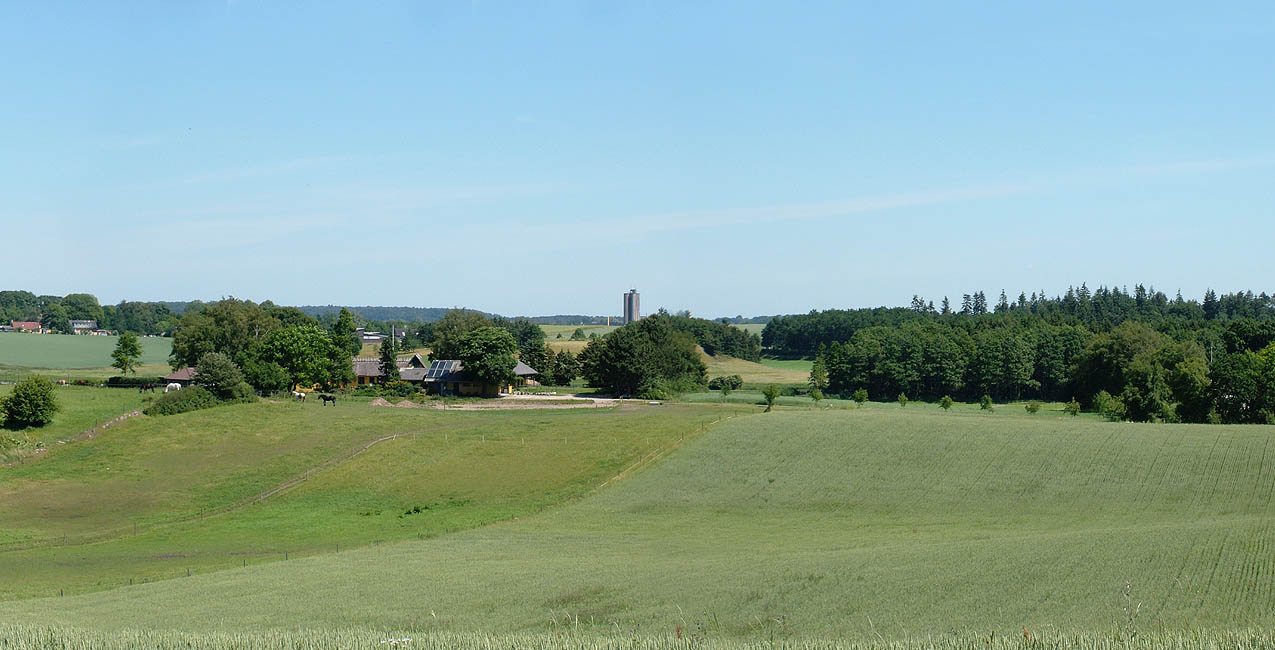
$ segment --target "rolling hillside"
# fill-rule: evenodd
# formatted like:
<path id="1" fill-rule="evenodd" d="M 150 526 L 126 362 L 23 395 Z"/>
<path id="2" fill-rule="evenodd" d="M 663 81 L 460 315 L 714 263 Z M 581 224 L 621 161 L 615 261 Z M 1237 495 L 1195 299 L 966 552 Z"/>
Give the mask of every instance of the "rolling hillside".
<path id="1" fill-rule="evenodd" d="M 603 635 L 636 628 L 649 636 L 696 630 L 715 638 L 758 639 L 779 631 L 797 638 L 893 638 L 1020 633 L 1021 626 L 1045 636 L 1071 631 L 1266 628 L 1275 623 L 1275 555 L 1269 551 L 1275 528 L 1275 456 L 1268 455 L 1271 428 L 1118 424 L 1062 417 L 909 409 L 800 410 L 728 419 L 656 466 L 574 505 L 516 521 L 439 537 L 66 598 L 0 604 L 0 616 L 104 628 L 139 627 L 213 629 L 370 627 L 375 629 L 518 632 L 551 630 L 562 621 Z"/>

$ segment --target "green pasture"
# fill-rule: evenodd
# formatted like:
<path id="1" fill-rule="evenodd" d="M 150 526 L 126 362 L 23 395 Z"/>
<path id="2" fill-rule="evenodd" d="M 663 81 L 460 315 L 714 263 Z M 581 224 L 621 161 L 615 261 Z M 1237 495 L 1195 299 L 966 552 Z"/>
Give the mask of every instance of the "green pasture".
<path id="1" fill-rule="evenodd" d="M 184 575 L 187 569 L 200 573 L 357 547 L 437 535 L 527 515 L 582 496 L 653 451 L 673 447 L 721 410 L 706 405 L 628 406 L 618 409 L 550 409 L 484 412 L 375 407 L 362 400 L 340 400 L 335 407 L 285 401 L 223 406 L 175 416 L 134 418 L 85 440 L 50 446 L 42 456 L 0 470 L 0 598 L 80 592 Z M 84 399 L 137 392 L 86 387 L 76 394 Z M 295 481 L 294 487 L 256 503 L 259 496 Z M 355 457 L 353 452 L 377 442 Z"/>
<path id="2" fill-rule="evenodd" d="M 56 447 L 76 436 L 116 417 L 142 407 L 145 397 L 134 389 L 109 389 L 79 386 L 57 386 L 54 395 L 60 407 L 51 423 L 42 427 L 25 429 L 16 431 L 0 428 L 0 462 L 20 462 L 27 457 L 54 452 Z M 12 392 L 12 386 L 0 385 L 0 399 Z"/>
<path id="3" fill-rule="evenodd" d="M 784 359 L 768 357 L 762 357 L 760 363 L 768 367 L 793 371 L 802 373 L 808 376 L 813 366 L 813 359 Z"/>
<path id="4" fill-rule="evenodd" d="M 760 336 L 766 325 L 763 323 L 748 323 L 746 324 L 734 324 L 734 327 L 736 327 L 752 333 L 758 334 Z"/>
<path id="5" fill-rule="evenodd" d="M 79 574 L 75 563 L 141 563 L 130 554 L 144 552 L 168 571 L 195 563 L 192 576 L 88 594 L 0 603 L 3 618 L 93 628 L 240 632 L 246 630 L 407 630 L 427 641 L 477 632 L 540 639 L 564 632 L 642 643 L 688 637 L 729 645 L 836 639 L 848 644 L 922 639 L 921 647 L 1031 647 L 1022 630 L 1053 647 L 1127 647 L 1264 647 L 1270 636 L 1244 636 L 1245 629 L 1271 630 L 1275 597 L 1275 455 L 1270 450 L 1272 427 L 1110 423 L 1007 408 L 991 413 L 875 404 L 855 409 L 782 408 L 770 414 L 717 406 L 724 418 L 664 460 L 573 503 L 450 534 L 258 565 L 262 555 L 243 555 L 250 566 L 213 572 L 191 557 L 168 563 L 157 558 L 193 551 L 234 532 L 224 530 L 165 545 L 161 532 L 143 546 L 51 548 L 4 554 L 2 576 L 43 590 Z M 414 455 L 406 439 L 358 469 L 352 464 L 324 479 L 325 489 L 263 506 L 275 515 L 252 522 L 284 538 L 317 522 L 354 521 L 360 503 L 445 503 L 432 462 L 450 464 L 442 448 Z M 184 438 L 139 426 L 118 438 L 153 439 L 153 447 L 192 450 L 202 443 L 245 460 L 217 472 L 234 478 L 206 479 L 218 501 L 230 500 L 272 482 L 261 478 L 245 489 L 233 485 L 274 463 L 272 454 L 234 448 L 251 443 L 252 434 L 189 422 Z M 542 418 L 546 443 L 571 414 L 472 414 L 472 431 L 509 440 Z M 103 493 L 128 490 L 87 457 L 76 463 L 67 450 L 66 466 L 4 478 L 7 486 L 82 474 Z M 539 484 L 520 486 L 508 463 L 478 479 L 498 485 L 465 488 L 473 503 L 513 503 L 542 489 Z M 640 415 L 688 424 L 713 410 L 615 410 L 614 437 L 652 427 Z M 470 442 L 476 459 L 442 483 L 462 480 L 488 461 L 500 465 L 500 447 Z M 536 466 L 522 471 L 556 476 L 564 457 L 515 458 Z M 135 479 L 147 477 L 142 461 L 108 458 Z M 403 521 L 392 515 L 370 530 L 377 535 Z M 260 405 L 251 418 L 266 418 L 271 405 Z M 595 423 L 579 429 L 603 441 Z M 337 427 L 325 424 L 305 433 L 306 438 Z M 201 497 L 179 498 L 188 512 Z M 227 436 L 236 443 L 227 448 L 212 440 Z M 575 495 L 592 489 L 577 479 Z M 593 476 L 613 474 L 609 463 Z M 436 486 L 415 492 L 418 481 Z"/>
<path id="6" fill-rule="evenodd" d="M 743 360 L 725 355 L 702 355 L 710 378 L 729 375 L 739 375 L 748 386 L 763 386 L 768 384 L 789 385 L 805 385 L 809 380 L 809 361 L 803 370 L 798 364 L 782 365 L 773 365 L 764 361 L 760 363 Z"/>

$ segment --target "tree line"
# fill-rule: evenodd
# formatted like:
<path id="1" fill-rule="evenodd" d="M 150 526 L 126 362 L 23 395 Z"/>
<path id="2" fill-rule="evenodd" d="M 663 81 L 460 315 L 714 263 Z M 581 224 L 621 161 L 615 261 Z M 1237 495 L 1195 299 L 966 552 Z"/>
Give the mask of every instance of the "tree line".
<path id="1" fill-rule="evenodd" d="M 7 324 L 12 321 L 39 321 L 44 328 L 57 332 L 72 333 L 71 320 L 95 320 L 100 329 L 115 331 L 130 331 L 138 334 L 155 335 L 166 335 L 172 330 L 179 316 L 161 302 L 122 301 L 116 305 L 101 305 L 95 295 L 84 293 L 72 293 L 65 296 L 37 295 L 27 291 L 0 291 L 0 323 Z"/>
<path id="2" fill-rule="evenodd" d="M 1104 287 L 1091 294 L 1084 285 L 1060 298 L 1021 297 L 1012 302 L 1004 295 L 989 309 L 981 293 L 975 293 L 956 310 L 914 298 L 912 308 L 820 312 L 777 319 L 767 326 L 762 338 L 773 350 L 816 357 L 811 381 L 829 392 L 846 394 L 865 389 L 874 399 L 959 397 L 974 401 L 985 395 L 1001 400 L 1033 399 L 1076 400 L 1117 420 L 1250 423 L 1275 422 L 1275 306 L 1266 294 L 1239 293 L 1219 296 L 1210 290 L 1201 303 L 1138 288 L 1133 293 Z"/>

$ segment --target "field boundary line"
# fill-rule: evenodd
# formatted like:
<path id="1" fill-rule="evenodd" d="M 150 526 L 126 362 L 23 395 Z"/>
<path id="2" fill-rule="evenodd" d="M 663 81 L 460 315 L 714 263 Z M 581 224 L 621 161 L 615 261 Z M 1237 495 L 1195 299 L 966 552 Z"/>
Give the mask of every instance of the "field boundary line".
<path id="1" fill-rule="evenodd" d="M 599 491 L 611 484 L 625 479 L 635 472 L 652 464 L 661 458 L 684 445 L 686 440 L 698 437 L 696 432 L 692 430 L 691 435 L 684 435 L 679 439 L 658 447 L 645 455 L 634 463 L 595 487 L 594 492 Z M 698 434 L 706 433 L 710 427 L 738 416 L 734 415 L 726 415 L 710 422 L 705 423 Z"/>

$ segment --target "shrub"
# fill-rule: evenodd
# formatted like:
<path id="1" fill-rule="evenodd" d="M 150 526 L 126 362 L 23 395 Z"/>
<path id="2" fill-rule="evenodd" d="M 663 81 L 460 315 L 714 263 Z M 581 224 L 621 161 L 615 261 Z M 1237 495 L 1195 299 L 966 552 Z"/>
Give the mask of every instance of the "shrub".
<path id="1" fill-rule="evenodd" d="M 980 398 L 980 407 L 982 410 L 991 411 L 993 410 L 993 400 L 989 395 L 985 394 Z"/>
<path id="2" fill-rule="evenodd" d="M 241 381 L 230 388 L 228 392 L 229 396 L 222 401 L 230 403 L 244 403 L 255 402 L 257 398 L 254 390 L 252 386 L 246 382 Z"/>
<path id="3" fill-rule="evenodd" d="M 906 407 L 909 401 L 908 397 L 904 393 L 900 393 L 896 398 L 901 408 L 902 407 Z"/>
<path id="4" fill-rule="evenodd" d="M 939 401 L 939 405 L 943 410 L 947 411 L 953 406 L 954 402 L 950 396 L 943 396 Z"/>
<path id="5" fill-rule="evenodd" d="M 209 391 L 199 386 L 190 386 L 177 391 L 165 394 L 158 399 L 143 412 L 147 415 L 172 415 L 212 407 L 218 404 L 217 398 Z"/>
<path id="6" fill-rule="evenodd" d="M 365 397 L 377 397 L 383 394 L 381 387 L 373 384 L 366 384 L 361 386 L 360 386 L 350 392 L 351 395 Z"/>
<path id="7" fill-rule="evenodd" d="M 820 401 L 824 398 L 822 391 L 817 388 L 813 388 L 809 394 L 812 400 L 818 405 Z"/>
<path id="8" fill-rule="evenodd" d="M 1079 415 L 1081 410 L 1081 406 L 1074 398 L 1064 405 L 1064 412 L 1074 417 Z"/>
<path id="9" fill-rule="evenodd" d="M 1127 414 L 1127 406 L 1122 398 L 1113 396 L 1108 393 L 1104 390 L 1095 395 L 1093 403 L 1094 410 L 1110 421 L 1119 421 L 1125 418 Z"/>
<path id="10" fill-rule="evenodd" d="M 868 392 L 863 388 L 859 388 L 853 392 L 852 398 L 856 402 L 861 405 L 868 401 Z"/>
<path id="11" fill-rule="evenodd" d="M 1093 401 L 1093 406 L 1094 410 L 1110 421 L 1118 421 L 1124 418 L 1126 414 L 1126 405 L 1120 398 L 1111 396 L 1107 391 L 1103 390 L 1096 394 Z"/>
<path id="12" fill-rule="evenodd" d="M 775 401 L 780 394 L 780 390 L 778 386 L 774 384 L 770 384 L 763 389 L 762 393 L 766 403 L 766 412 L 770 412 L 772 409 Z"/>
<path id="13" fill-rule="evenodd" d="M 743 385 L 743 381 L 741 375 L 732 375 L 717 377 L 709 381 L 708 386 L 709 390 L 721 390 L 724 388 L 731 390 L 739 390 Z"/>
<path id="14" fill-rule="evenodd" d="M 403 397 L 411 396 L 418 392 L 418 388 L 410 382 L 399 380 L 388 382 L 382 386 L 384 391 L 392 395 Z"/>
<path id="15" fill-rule="evenodd" d="M 54 395 L 54 384 L 47 378 L 35 374 L 17 383 L 10 395 L 0 401 L 0 414 L 6 427 L 13 428 L 40 427 L 52 421 L 54 415 L 60 408 Z"/>
<path id="16" fill-rule="evenodd" d="M 1036 414 L 1041 408 L 1041 403 L 1034 401 L 1030 401 L 1025 406 L 1025 410 L 1030 414 Z"/>

